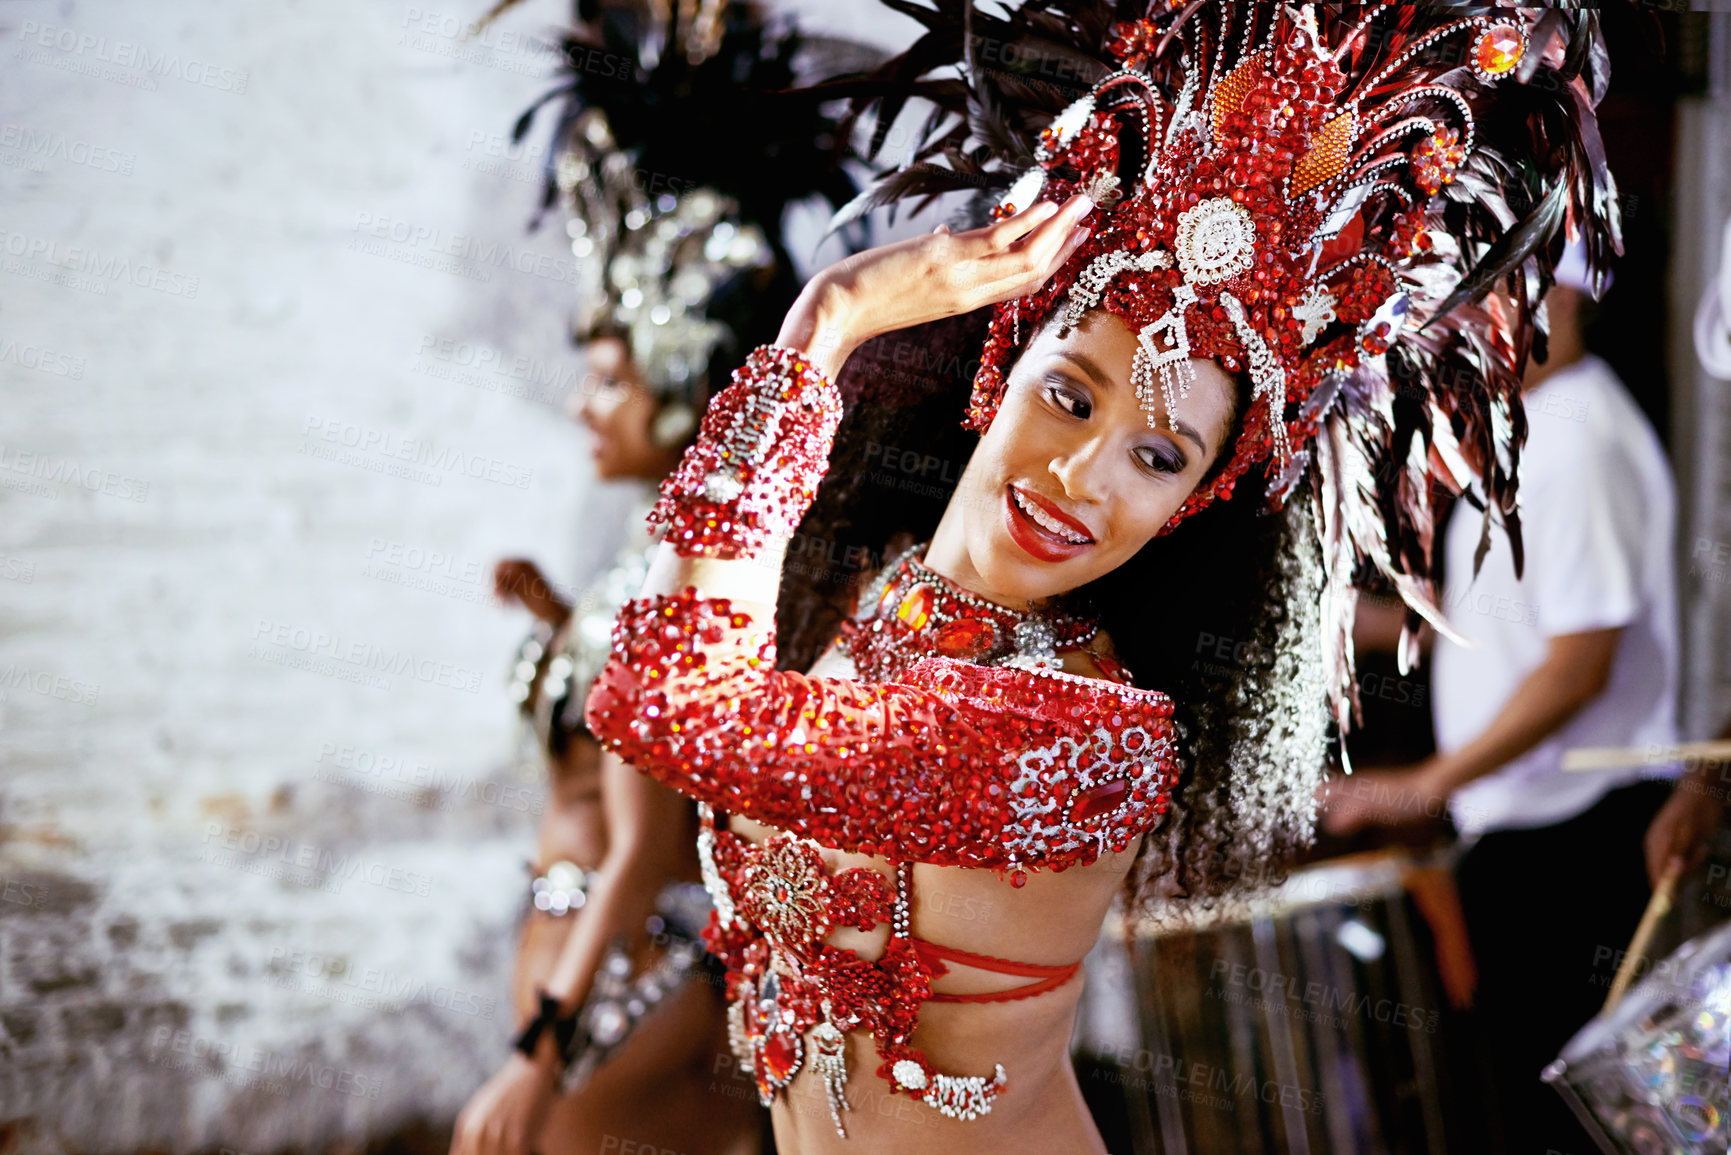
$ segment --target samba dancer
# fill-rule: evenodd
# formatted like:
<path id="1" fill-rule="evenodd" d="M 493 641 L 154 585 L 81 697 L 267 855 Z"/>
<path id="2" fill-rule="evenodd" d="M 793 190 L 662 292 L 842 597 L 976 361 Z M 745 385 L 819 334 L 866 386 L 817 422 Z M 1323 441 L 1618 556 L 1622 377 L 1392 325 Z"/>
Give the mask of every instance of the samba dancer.
<path id="1" fill-rule="evenodd" d="M 880 1150 L 1102 1150 L 1065 1054 L 1079 986 L 1070 980 L 1139 855 L 1193 894 L 1219 893 L 1308 838 L 1323 761 L 1325 700 L 1343 724 L 1350 711 L 1352 582 L 1360 565 L 1380 569 L 1416 611 L 1440 622 L 1427 590 L 1433 460 L 1508 516 L 1513 504 L 1519 372 L 1554 255 L 1547 242 L 1566 212 L 1589 234 L 1596 260 L 1612 245 L 1609 175 L 1593 172 L 1578 138 L 1591 107 L 1564 94 L 1596 25 L 1591 12 L 1196 4 L 1108 30 L 1111 6 L 1037 1 L 996 19 L 950 4 L 919 14 L 935 32 L 860 89 L 972 100 L 971 117 L 917 154 L 950 162 L 892 176 L 883 196 L 979 184 L 1026 164 L 987 227 L 875 248 L 815 277 L 785 321 L 776 345 L 756 350 L 714 403 L 650 520 L 669 528 L 640 595 L 625 605 L 586 716 L 609 750 L 703 802 L 700 854 L 716 910 L 705 937 L 729 968 L 733 1045 L 773 1108 L 780 1150 L 846 1150 L 842 1134 Z M 872 337 L 996 304 L 967 419 L 982 436 L 929 543 L 895 560 L 809 675 L 778 669 L 774 609 L 780 558 L 821 485 L 844 408 L 834 382 L 852 350 Z M 1239 486 L 1318 530 L 1281 561 L 1313 575 L 1324 601 L 1274 607 L 1312 632 L 1314 651 L 1277 659 L 1324 676 L 1288 692 L 1302 706 L 1264 730 L 1276 743 L 1220 765 L 1181 754 L 1209 747 L 1206 732 L 1180 736 L 1167 695 L 1130 684 L 1115 649 L 1152 685 L 1164 674 L 1133 660 L 1137 602 L 1166 583 L 1148 564 L 1183 559 L 1181 527 Z M 1093 90 L 1054 118 L 1042 91 L 972 70 L 979 37 L 1112 54 Z M 915 892 L 988 897 L 1005 916 L 981 927 L 915 904 Z M 870 1086 L 926 1106 L 921 1119 L 853 1108 Z M 912 84 L 949 47 L 969 57 L 963 83 Z M 1512 309 L 1457 308 L 1505 277 L 1514 284 Z M 1234 730 L 1232 710 L 1185 704 L 1202 729 Z M 1524 56 L 1545 82 L 1526 86 L 1513 74 Z"/>
<path id="2" fill-rule="evenodd" d="M 644 579 L 652 540 L 641 526 L 654 492 L 694 433 L 709 389 L 750 346 L 769 337 L 798 288 L 779 238 L 784 205 L 815 192 L 846 199 L 820 143 L 833 127 L 814 113 L 760 117 L 758 103 L 789 84 L 797 37 L 771 34 L 753 9 L 710 4 L 660 20 L 646 6 L 614 3 L 565 43 L 571 70 L 555 132 L 548 192 L 564 207 L 574 255 L 597 275 L 580 298 L 573 334 L 588 362 L 570 411 L 591 432 L 596 477 L 644 487 L 628 541 L 615 560 L 572 604 L 556 593 L 532 561 L 501 561 L 494 578 L 500 597 L 520 601 L 539 621 L 519 653 L 514 688 L 530 739 L 551 775 L 550 808 L 541 825 L 513 984 L 513 1003 L 523 1024 L 548 1004 L 582 1008 L 558 1032 L 527 1030 L 507 1065 L 473 1097 L 459 1120 L 453 1151 L 600 1150 L 606 1139 L 688 1152 L 754 1151 L 759 1111 L 744 1087 L 716 1089 L 716 1058 L 727 1059 L 721 1004 L 697 937 L 710 908 L 697 878 L 692 804 L 603 753 L 581 717 L 590 685 L 606 659 L 613 617 Z M 770 176 L 717 161 L 711 133 L 718 117 L 755 125 L 757 147 L 787 154 L 794 170 Z M 556 1095 L 551 1065 L 535 1058 L 557 1043 L 564 1094 Z M 584 66 L 606 52 L 607 70 Z"/>

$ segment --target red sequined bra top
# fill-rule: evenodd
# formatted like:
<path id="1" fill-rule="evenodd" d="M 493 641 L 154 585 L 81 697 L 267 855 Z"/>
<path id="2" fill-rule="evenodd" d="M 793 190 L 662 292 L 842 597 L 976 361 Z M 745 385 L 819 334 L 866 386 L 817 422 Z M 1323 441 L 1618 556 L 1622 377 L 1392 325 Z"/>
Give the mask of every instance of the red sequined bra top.
<path id="1" fill-rule="evenodd" d="M 898 863 L 894 887 L 874 868 L 853 868 L 830 873 L 814 843 L 781 833 L 755 845 L 727 830 L 709 806 L 700 803 L 703 824 L 698 843 L 704 878 L 716 906 L 705 941 L 728 968 L 729 1041 L 737 1060 L 753 1075 L 765 1106 L 805 1064 L 808 1033 L 814 1072 L 824 1081 L 835 1126 L 845 1136 L 840 1114 L 845 1108 L 844 1032 L 857 1029 L 871 1032 L 883 1059 L 879 1072 L 897 1090 L 916 1096 L 950 1117 L 967 1120 L 986 1112 L 1008 1078 L 1001 1064 L 990 1077 L 941 1075 L 909 1042 L 922 1002 L 994 1002 L 1029 998 L 1065 984 L 1081 965 L 1041 966 L 993 958 L 928 942 L 910 934 L 913 863 Z M 931 981 L 947 972 L 947 961 L 1030 980 L 1008 991 L 973 995 L 933 994 Z M 833 929 L 847 927 L 869 931 L 887 921 L 892 931 L 883 954 L 873 961 L 823 941 Z"/>
<path id="2" fill-rule="evenodd" d="M 718 906 L 707 933 L 711 948 L 730 968 L 731 1020 L 742 1059 L 749 1061 L 766 1099 L 800 1070 L 809 1038 L 812 1069 L 825 1082 L 838 1131 L 845 1108 L 844 1034 L 860 1029 L 872 1033 L 891 1087 L 956 1118 L 973 1118 L 987 1111 L 1006 1081 L 1000 1066 L 991 1077 L 940 1075 L 909 1042 L 944 960 L 1025 975 L 1033 981 L 998 997 L 1030 997 L 1065 982 L 1075 967 L 1032 967 L 925 944 L 911 938 L 906 913 L 913 862 L 1017 872 L 1091 864 L 1103 854 L 1124 851 L 1149 830 L 1168 805 L 1174 778 L 1170 702 L 1164 695 L 1043 668 L 988 667 L 939 656 L 917 660 L 896 682 L 860 682 L 777 670 L 774 627 L 694 589 L 631 600 L 620 610 L 611 655 L 586 710 L 591 731 L 625 762 L 706 804 L 701 849 L 707 882 Z M 663 492 L 674 507 L 669 542 L 691 509 L 700 529 L 770 508 L 750 487 L 768 474 L 746 472 L 743 487 L 713 484 L 729 410 L 754 401 L 742 385 L 785 406 L 754 419 L 760 452 L 781 452 L 778 480 L 792 469 L 785 444 L 820 405 L 800 407 L 797 393 L 761 349 L 705 413 L 704 433 Z M 869 960 L 824 941 L 833 928 L 871 928 L 887 920 L 892 936 L 882 956 Z M 901 884 L 894 888 L 877 871 L 824 869 L 818 846 L 889 859 Z M 719 826 L 712 811 L 739 814 L 785 831 L 755 847 Z M 801 500 L 773 499 L 791 506 L 775 516 L 796 524 L 817 481 L 808 475 L 798 487 Z M 709 454 L 709 488 L 689 477 Z M 784 440 L 765 449 L 761 430 L 778 428 Z M 826 459 L 827 434 L 810 438 Z"/>

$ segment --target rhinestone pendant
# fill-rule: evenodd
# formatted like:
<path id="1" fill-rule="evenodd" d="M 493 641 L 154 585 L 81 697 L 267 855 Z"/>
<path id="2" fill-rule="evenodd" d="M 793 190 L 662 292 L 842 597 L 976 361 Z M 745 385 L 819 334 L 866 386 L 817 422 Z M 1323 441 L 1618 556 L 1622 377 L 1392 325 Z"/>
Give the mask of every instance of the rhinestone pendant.
<path id="1" fill-rule="evenodd" d="M 846 1037 L 831 1019 L 831 1007 L 826 999 L 824 1006 L 825 1018 L 812 1030 L 811 1039 L 814 1052 L 812 1069 L 823 1081 L 831 1115 L 838 1134 L 842 1139 L 847 1137 L 840 1112 L 851 1109 L 844 1095 L 848 1076 L 845 1057 Z"/>
<path id="2" fill-rule="evenodd" d="M 892 1068 L 892 1074 L 897 1084 L 906 1089 L 922 1091 L 928 1086 L 929 1080 L 922 1066 L 913 1060 L 905 1059 L 895 1062 Z"/>
<path id="3" fill-rule="evenodd" d="M 992 622 L 983 619 L 963 618 L 948 623 L 939 629 L 932 642 L 938 653 L 944 656 L 961 660 L 973 661 L 988 653 L 998 645 L 998 629 Z"/>
<path id="4" fill-rule="evenodd" d="M 740 1068 L 748 1073 L 755 1074 L 754 1044 L 747 1024 L 747 1015 L 751 1000 L 744 997 L 731 997 L 728 1002 L 726 1018 L 729 1047 Z"/>
<path id="5" fill-rule="evenodd" d="M 927 625 L 934 598 L 934 593 L 930 586 L 922 582 L 910 589 L 899 605 L 896 612 L 897 618 L 914 631 L 921 630 Z"/>
<path id="6" fill-rule="evenodd" d="M 772 970 L 760 980 L 746 1012 L 746 1031 L 751 1047 L 753 1073 L 761 1103 L 766 1107 L 771 1105 L 775 1092 L 788 1085 L 799 1071 L 803 1057 L 803 1043 L 799 1034 L 785 1021 L 779 1002 L 780 977 Z"/>
<path id="7" fill-rule="evenodd" d="M 1031 669 L 1038 668 L 1058 668 L 1062 665 L 1056 655 L 1054 632 L 1050 623 L 1042 619 L 1030 619 L 1017 623 L 1015 631 L 1016 654 L 1003 663 L 1008 666 Z"/>

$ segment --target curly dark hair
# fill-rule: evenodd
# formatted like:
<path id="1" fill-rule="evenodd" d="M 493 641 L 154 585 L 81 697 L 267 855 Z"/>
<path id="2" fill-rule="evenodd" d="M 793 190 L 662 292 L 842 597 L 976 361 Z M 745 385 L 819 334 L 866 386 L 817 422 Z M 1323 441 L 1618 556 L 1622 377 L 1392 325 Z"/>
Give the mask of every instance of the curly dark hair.
<path id="1" fill-rule="evenodd" d="M 1160 918 L 1189 921 L 1235 905 L 1284 876 L 1284 866 L 1312 839 L 1315 791 L 1326 766 L 1327 726 L 1321 663 L 1321 562 L 1306 494 L 1295 494 L 1280 513 L 1263 512 L 1259 486 L 1247 477 L 1232 500 L 1222 501 L 1153 540 L 1122 566 L 1071 595 L 1091 605 L 1138 686 L 1162 690 L 1175 700 L 1182 776 L 1171 809 L 1144 842 L 1127 895 Z M 776 612 L 781 667 L 806 671 L 832 641 L 862 575 L 877 570 L 900 542 L 929 539 L 979 438 L 960 425 L 990 313 L 983 311 L 877 338 L 849 359 L 838 383 L 848 404 L 824 480 L 787 553 Z M 1234 423 L 1246 408 L 1246 384 L 1241 382 Z"/>

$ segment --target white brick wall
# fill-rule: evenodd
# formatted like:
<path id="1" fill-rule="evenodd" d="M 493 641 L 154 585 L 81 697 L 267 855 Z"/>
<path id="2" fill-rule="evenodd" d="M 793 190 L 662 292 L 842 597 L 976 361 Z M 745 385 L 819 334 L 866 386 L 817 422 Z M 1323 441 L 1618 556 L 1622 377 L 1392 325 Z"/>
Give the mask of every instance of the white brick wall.
<path id="1" fill-rule="evenodd" d="M 0 1113 L 17 1150 L 282 1150 L 374 1141 L 417 1122 L 441 1127 L 503 1055 L 511 1025 L 503 994 L 518 897 L 541 787 L 512 768 L 516 729 L 503 675 L 525 622 L 491 604 L 487 571 L 502 554 L 534 554 L 562 581 L 579 582 L 612 552 L 628 495 L 591 482 L 581 434 L 558 414 L 558 396 L 581 369 L 565 340 L 570 257 L 558 222 L 529 238 L 540 156 L 503 147 L 514 116 L 545 88 L 549 61 L 526 37 L 562 20 L 563 0 L 533 0 L 477 42 L 460 29 L 488 5 L 324 0 L 265 6 L 204 0 L 14 0 L 0 7 Z M 813 0 L 797 5 L 826 30 L 895 40 L 911 23 Z"/>
<path id="2" fill-rule="evenodd" d="M 558 0 L 537 0 L 477 45 L 456 33 L 483 5 L 25 2 L 0 8 L 0 631 L 0 1120 L 30 1118 L 32 1142 L 97 1151 L 228 1146 L 254 1152 L 367 1140 L 415 1119 L 446 1120 L 502 1054 L 511 1023 L 502 997 L 520 875 L 541 787 L 511 770 L 514 729 L 503 674 L 523 621 L 491 604 L 486 583 L 493 558 L 527 551 L 568 581 L 603 557 L 620 494 L 592 491 L 580 434 L 543 397 L 578 368 L 563 334 L 570 257 L 557 227 L 524 236 L 539 180 L 535 158 L 496 156 L 517 112 L 545 88 L 546 58 L 520 39 L 561 17 Z M 470 364 L 479 349 L 544 364 L 541 382 Z M 360 442 L 338 462 L 309 454 Z"/>

